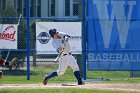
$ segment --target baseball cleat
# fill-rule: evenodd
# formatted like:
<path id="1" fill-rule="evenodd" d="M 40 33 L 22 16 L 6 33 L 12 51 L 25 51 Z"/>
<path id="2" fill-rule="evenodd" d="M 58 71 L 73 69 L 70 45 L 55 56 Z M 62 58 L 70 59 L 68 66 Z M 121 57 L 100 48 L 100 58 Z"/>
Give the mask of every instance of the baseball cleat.
<path id="1" fill-rule="evenodd" d="M 44 78 L 43 83 L 45 86 L 47 84 L 49 79 L 48 76 L 45 76 L 45 80 Z"/>
<path id="2" fill-rule="evenodd" d="M 83 82 L 79 83 L 77 84 L 79 85 L 85 85 L 85 83 Z"/>

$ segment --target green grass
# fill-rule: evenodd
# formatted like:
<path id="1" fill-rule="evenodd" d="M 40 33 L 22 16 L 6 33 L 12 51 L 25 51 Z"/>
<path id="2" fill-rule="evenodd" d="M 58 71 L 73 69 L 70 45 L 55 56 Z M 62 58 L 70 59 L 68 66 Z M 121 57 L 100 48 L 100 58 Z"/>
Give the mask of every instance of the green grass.
<path id="1" fill-rule="evenodd" d="M 0 93 L 140 93 L 138 92 L 132 92 L 118 91 L 113 91 L 99 90 L 84 89 L 2 89 L 1 88 Z"/>
<path id="2" fill-rule="evenodd" d="M 113 79 L 118 78 L 126 78 L 130 77 L 130 72 L 128 71 L 88 71 L 87 73 L 87 77 L 92 79 L 93 77 L 96 78 L 115 78 Z"/>
<path id="3" fill-rule="evenodd" d="M 130 71 L 87 71 L 87 79 L 93 79 L 94 76 L 94 79 L 98 79 L 96 78 L 100 79 L 103 78 L 103 81 L 107 83 L 140 83 L 140 78 L 131 78 L 130 75 Z"/>
<path id="4" fill-rule="evenodd" d="M 40 68 L 41 67 L 31 68 L 31 73 L 30 80 L 27 80 L 26 71 L 27 70 L 23 71 L 25 70 L 11 71 L 13 72 L 9 71 L 4 71 L 4 77 L 0 80 L 0 84 L 8 84 L 6 83 L 11 84 L 19 84 L 21 83 L 26 84 L 31 83 L 35 84 L 33 83 L 42 83 L 43 80 L 45 75 L 48 74 L 49 74 L 53 71 L 56 71 L 58 67 L 56 66 L 47 66 Z M 63 76 L 56 77 L 51 79 L 49 82 L 52 83 L 69 82 L 75 82 L 76 80 L 76 79 L 73 74 L 73 72 L 69 67 L 66 72 Z"/>
<path id="5" fill-rule="evenodd" d="M 57 65 L 46 65 L 42 67 L 39 67 L 31 68 L 31 73 L 30 80 L 27 80 L 26 71 L 26 69 L 15 70 L 11 71 L 7 70 L 2 71 L 4 72 L 4 77 L 0 80 L 0 84 L 26 84 L 33 83 L 31 84 L 38 83 L 42 83 L 42 82 L 44 78 L 45 74 L 49 74 L 53 71 L 55 71 L 59 68 L 58 67 Z M 87 79 L 95 79 L 102 78 L 107 79 L 103 82 L 110 83 L 115 83 L 113 82 L 118 83 L 140 83 L 140 78 L 130 78 L 130 72 L 128 71 L 87 71 Z M 73 74 L 73 72 L 71 68 L 68 68 L 66 72 L 63 76 L 56 77 L 51 79 L 49 82 L 50 83 L 57 83 L 72 82 L 76 82 L 76 80 Z"/>

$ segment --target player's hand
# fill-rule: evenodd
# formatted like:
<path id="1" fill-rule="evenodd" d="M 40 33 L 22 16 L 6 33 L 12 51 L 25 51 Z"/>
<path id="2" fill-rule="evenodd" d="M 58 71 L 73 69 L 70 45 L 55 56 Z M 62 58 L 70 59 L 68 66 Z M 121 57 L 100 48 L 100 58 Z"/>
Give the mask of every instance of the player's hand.
<path id="1" fill-rule="evenodd" d="M 61 53 L 63 50 L 63 48 L 58 48 L 56 51 L 59 53 Z"/>
<path id="2" fill-rule="evenodd" d="M 62 41 L 63 45 L 65 42 L 69 42 L 68 41 L 70 37 L 71 36 L 64 36 L 63 40 Z"/>
<path id="3" fill-rule="evenodd" d="M 68 42 L 69 38 L 70 37 L 65 36 L 64 41 Z"/>

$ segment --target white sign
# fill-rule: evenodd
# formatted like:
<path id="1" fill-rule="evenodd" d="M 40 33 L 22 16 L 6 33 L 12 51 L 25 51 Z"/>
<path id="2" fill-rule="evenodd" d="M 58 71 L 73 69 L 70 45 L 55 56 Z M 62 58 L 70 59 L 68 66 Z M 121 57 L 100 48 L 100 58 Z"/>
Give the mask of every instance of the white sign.
<path id="1" fill-rule="evenodd" d="M 15 24 L 0 24 L 0 49 L 17 49 L 17 25 Z"/>
<path id="2" fill-rule="evenodd" d="M 52 40 L 50 36 L 49 35 L 49 30 L 55 28 L 53 29 L 58 29 L 56 30 L 62 32 L 66 33 L 71 36 L 71 40 L 70 38 L 69 42 L 71 46 L 71 50 L 73 54 L 81 54 L 82 49 L 82 45 L 81 42 L 82 38 L 81 34 L 82 30 L 81 25 L 82 27 L 81 22 L 37 22 L 36 25 L 36 42 L 37 54 L 57 54 L 56 50 L 53 48 L 52 44 Z"/>

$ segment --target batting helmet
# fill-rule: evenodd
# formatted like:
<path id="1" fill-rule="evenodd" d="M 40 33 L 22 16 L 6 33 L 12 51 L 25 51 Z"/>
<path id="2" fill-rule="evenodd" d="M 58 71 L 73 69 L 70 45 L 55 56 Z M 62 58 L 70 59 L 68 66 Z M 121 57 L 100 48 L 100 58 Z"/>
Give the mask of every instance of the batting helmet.
<path id="1" fill-rule="evenodd" d="M 50 28 L 49 33 L 52 38 L 57 32 L 57 30 L 55 29 L 51 29 Z"/>

